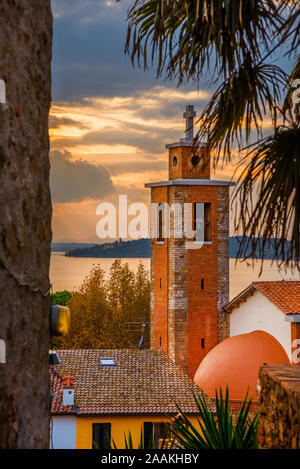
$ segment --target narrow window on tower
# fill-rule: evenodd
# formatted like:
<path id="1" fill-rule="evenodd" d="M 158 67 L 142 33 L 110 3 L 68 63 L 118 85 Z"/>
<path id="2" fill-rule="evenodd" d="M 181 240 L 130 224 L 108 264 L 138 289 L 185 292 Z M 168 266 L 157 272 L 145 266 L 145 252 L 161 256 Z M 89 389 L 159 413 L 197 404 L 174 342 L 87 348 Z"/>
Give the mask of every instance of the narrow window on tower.
<path id="1" fill-rule="evenodd" d="M 159 203 L 158 206 L 158 232 L 157 241 L 159 242 L 163 242 L 164 240 L 164 231 L 163 220 L 164 216 L 163 211 L 164 204 L 163 203 Z"/>
<path id="2" fill-rule="evenodd" d="M 205 203 L 204 206 L 204 241 L 211 241 L 211 203 Z"/>
<path id="3" fill-rule="evenodd" d="M 202 203 L 198 202 L 193 204 L 193 229 L 195 233 L 194 241 L 202 242 L 211 242 L 211 203 Z"/>
<path id="4" fill-rule="evenodd" d="M 204 205 L 205 204 L 197 202 L 193 204 L 193 223 L 194 237 L 194 241 L 201 242 L 205 241 L 204 240 Z"/>
<path id="5" fill-rule="evenodd" d="M 160 336 L 160 348 L 162 344 L 162 340 Z"/>
<path id="6" fill-rule="evenodd" d="M 160 277 L 160 290 L 162 287 L 162 279 Z"/>
<path id="7" fill-rule="evenodd" d="M 201 348 L 204 349 L 205 347 L 205 341 L 203 337 L 201 340 Z"/>
<path id="8" fill-rule="evenodd" d="M 204 280 L 202 277 L 201 282 L 201 290 L 204 290 Z"/>

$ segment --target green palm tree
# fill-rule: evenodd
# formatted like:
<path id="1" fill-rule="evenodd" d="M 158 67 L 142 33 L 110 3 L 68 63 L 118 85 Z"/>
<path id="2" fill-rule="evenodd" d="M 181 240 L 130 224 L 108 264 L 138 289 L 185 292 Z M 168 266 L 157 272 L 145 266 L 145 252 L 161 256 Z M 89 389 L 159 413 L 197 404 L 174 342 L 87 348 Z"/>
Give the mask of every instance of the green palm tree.
<path id="1" fill-rule="evenodd" d="M 209 74 L 212 86 L 216 89 L 199 119 L 201 125 L 196 139 L 206 139 L 216 166 L 220 159 L 227 164 L 235 154 L 246 153 L 241 162 L 243 170 L 233 200 L 242 202 L 241 209 L 236 212 L 235 229 L 242 234 L 239 257 L 253 256 L 259 249 L 263 259 L 265 245 L 273 236 L 278 239 L 274 247 L 274 258 L 285 264 L 300 267 L 300 239 L 299 235 L 300 197 L 300 146 L 299 142 L 300 122 L 300 103 L 295 102 L 295 80 L 300 78 L 300 5 L 298 0 L 165 0 L 135 0 L 128 12 L 128 30 L 125 50 L 131 57 L 132 63 L 145 66 L 155 65 L 159 76 L 164 75 L 169 79 L 177 81 L 178 86 L 187 81 L 199 82 L 204 74 Z M 289 77 L 278 65 L 273 63 L 273 53 L 278 49 L 282 55 L 288 55 L 295 65 Z M 272 119 L 272 133 L 266 137 L 263 133 L 264 119 Z"/>

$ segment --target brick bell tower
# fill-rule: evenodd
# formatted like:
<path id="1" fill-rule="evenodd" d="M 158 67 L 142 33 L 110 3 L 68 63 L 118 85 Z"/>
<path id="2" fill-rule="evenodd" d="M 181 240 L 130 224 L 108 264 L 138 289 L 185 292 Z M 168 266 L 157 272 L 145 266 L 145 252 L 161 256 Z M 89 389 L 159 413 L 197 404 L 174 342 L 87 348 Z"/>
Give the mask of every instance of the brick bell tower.
<path id="1" fill-rule="evenodd" d="M 188 105 L 183 116 L 186 120 L 185 138 L 165 146 L 169 151 L 169 181 L 149 183 L 144 186 L 151 189 L 151 298 L 150 345 L 152 349 L 161 349 L 192 378 L 205 355 L 219 342 L 229 336 L 229 326 L 221 307 L 229 301 L 229 187 L 235 183 L 210 179 L 210 158 L 204 143 L 193 144 L 194 106 Z"/>

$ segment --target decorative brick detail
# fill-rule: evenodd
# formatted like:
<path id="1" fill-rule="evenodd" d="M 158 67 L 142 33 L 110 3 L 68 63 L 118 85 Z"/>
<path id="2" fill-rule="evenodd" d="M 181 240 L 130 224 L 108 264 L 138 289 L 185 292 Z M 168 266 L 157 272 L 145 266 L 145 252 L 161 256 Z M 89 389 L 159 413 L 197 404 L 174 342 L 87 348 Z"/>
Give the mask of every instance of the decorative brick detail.
<path id="1" fill-rule="evenodd" d="M 185 178 L 192 179 L 210 179 L 210 158 L 205 148 L 182 147 L 178 146 L 169 150 L 169 179 L 181 179 Z M 200 160 L 198 165 L 194 166 L 192 163 L 191 158 L 195 155 L 200 156 Z M 175 168 L 173 162 L 175 156 L 177 163 Z"/>
<path id="2" fill-rule="evenodd" d="M 260 369 L 259 376 L 259 384 L 260 388 L 259 397 L 259 443 L 261 448 L 266 449 L 300 449 L 300 368 L 296 366 L 280 365 L 282 366 L 265 366 Z"/>

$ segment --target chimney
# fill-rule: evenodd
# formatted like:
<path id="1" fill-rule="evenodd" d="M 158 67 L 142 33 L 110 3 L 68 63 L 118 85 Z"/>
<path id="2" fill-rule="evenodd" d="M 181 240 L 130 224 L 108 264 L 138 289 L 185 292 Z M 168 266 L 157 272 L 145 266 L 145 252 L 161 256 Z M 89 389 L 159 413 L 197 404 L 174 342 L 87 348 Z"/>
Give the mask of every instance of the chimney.
<path id="1" fill-rule="evenodd" d="M 64 378 L 63 379 L 63 405 L 69 405 L 73 406 L 74 404 L 74 381 L 75 381 L 73 376 L 68 376 Z"/>

